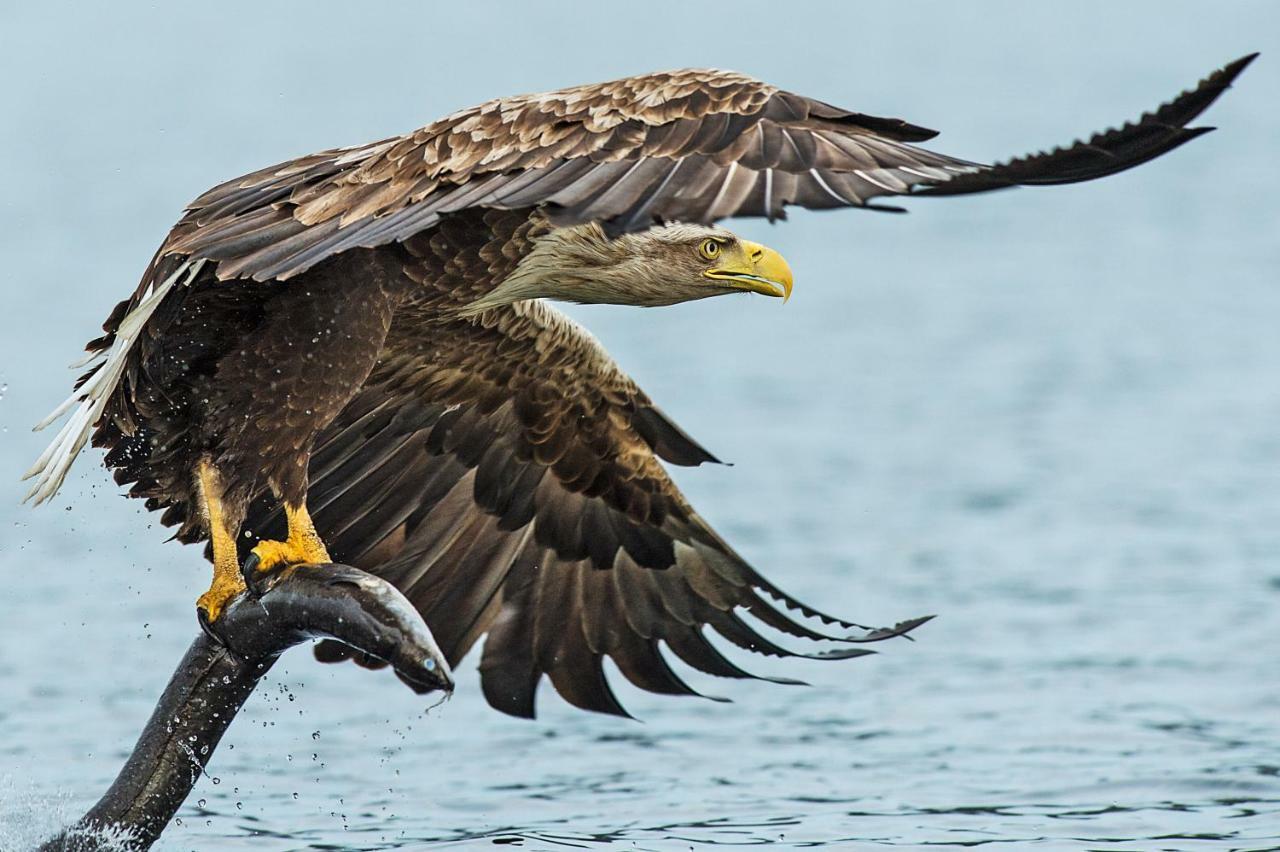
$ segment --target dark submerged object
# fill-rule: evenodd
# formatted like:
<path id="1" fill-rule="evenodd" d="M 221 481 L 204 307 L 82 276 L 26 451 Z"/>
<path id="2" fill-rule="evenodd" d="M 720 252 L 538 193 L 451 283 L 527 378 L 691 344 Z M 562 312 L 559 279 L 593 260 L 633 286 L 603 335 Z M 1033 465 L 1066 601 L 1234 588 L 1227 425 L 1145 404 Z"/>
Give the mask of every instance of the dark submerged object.
<path id="1" fill-rule="evenodd" d="M 285 650 L 306 640 L 322 637 L 347 643 L 360 653 L 389 663 L 404 682 L 419 694 L 454 688 L 451 672 L 429 629 L 410 603 L 390 583 L 346 565 L 298 565 L 255 578 L 255 586 L 232 603 L 218 623 L 218 637 L 203 632 L 189 648 L 167 686 L 125 766 L 103 797 L 77 822 L 43 845 L 40 852 L 90 852 L 104 847 L 104 837 L 113 832 L 128 834 L 127 849 L 144 851 L 156 841 L 199 778 L 226 730 L 262 677 Z"/>

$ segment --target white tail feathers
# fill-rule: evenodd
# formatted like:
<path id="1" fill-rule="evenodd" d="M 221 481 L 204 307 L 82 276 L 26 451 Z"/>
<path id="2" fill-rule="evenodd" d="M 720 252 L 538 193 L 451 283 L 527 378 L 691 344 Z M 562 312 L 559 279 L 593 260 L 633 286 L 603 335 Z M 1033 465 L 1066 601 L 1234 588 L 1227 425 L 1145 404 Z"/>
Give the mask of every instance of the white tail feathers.
<path id="1" fill-rule="evenodd" d="M 115 340 L 105 353 L 94 353 L 71 366 L 75 368 L 86 366 L 99 356 L 103 359 L 89 378 L 66 400 L 33 429 L 42 430 L 71 410 L 71 416 L 48 447 L 22 479 L 37 478 L 23 501 L 32 501 L 37 505 L 52 498 L 61 486 L 74 460 L 87 441 L 94 426 L 98 421 L 124 370 L 129 349 L 154 311 L 185 272 L 186 276 L 180 286 L 190 285 L 206 261 L 202 259 L 184 263 L 157 287 L 149 287 L 140 302 L 125 315 L 115 333 Z"/>

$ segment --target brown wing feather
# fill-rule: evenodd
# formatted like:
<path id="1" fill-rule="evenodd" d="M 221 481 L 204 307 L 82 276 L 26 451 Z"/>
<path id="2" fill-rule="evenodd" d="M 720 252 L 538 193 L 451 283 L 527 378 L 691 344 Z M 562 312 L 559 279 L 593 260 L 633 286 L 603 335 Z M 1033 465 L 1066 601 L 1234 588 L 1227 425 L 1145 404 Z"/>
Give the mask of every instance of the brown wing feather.
<path id="1" fill-rule="evenodd" d="M 1210 74 L 1196 86 L 1135 121 L 1064 147 L 999 163 L 975 173 L 958 177 L 944 184 L 922 190 L 919 194 L 936 195 L 969 194 L 1020 185 L 1053 185 L 1093 180 L 1142 164 L 1208 132 L 1214 128 L 1190 128 L 1186 126 L 1211 105 L 1258 55 L 1254 53 L 1237 60 Z"/>
<path id="2" fill-rule="evenodd" d="M 747 650 L 770 655 L 797 655 L 771 641 L 748 619 L 805 640 L 825 641 L 824 629 L 836 626 L 844 641 L 872 641 L 907 631 L 920 621 L 877 632 L 825 616 L 784 595 L 747 565 L 690 507 L 658 460 L 696 464 L 712 457 L 663 415 L 587 333 L 541 302 L 487 312 L 476 323 L 460 320 L 393 330 L 382 366 L 322 437 L 312 457 L 309 502 L 318 527 L 334 556 L 394 581 L 423 613 L 448 657 L 455 662 L 486 632 L 481 684 L 490 703 L 509 714 L 532 716 L 535 687 L 545 674 L 568 701 L 585 709 L 625 714 L 603 675 L 606 656 L 638 687 L 665 694 L 696 694 L 670 669 L 661 647 L 701 671 L 728 677 L 751 677 L 706 641 L 705 627 Z M 244 545 L 282 531 L 279 513 L 265 497 L 251 508 Z M 866 653 L 865 649 L 843 645 L 813 656 L 844 659 Z M 318 652 L 327 661 L 349 656 L 328 645 Z"/>
<path id="3" fill-rule="evenodd" d="M 928 151 L 910 144 L 931 138 L 935 132 L 902 121 L 843 110 L 732 72 L 693 69 L 651 74 L 541 94 L 499 99 L 465 110 L 410 133 L 355 148 L 328 151 L 272 167 L 216 187 L 195 200 L 165 245 L 164 252 L 220 260 L 219 277 L 290 278 L 336 252 L 404 240 L 436 225 L 443 214 L 473 207 L 509 209 L 543 206 L 552 223 L 563 225 L 600 220 L 611 233 L 645 228 L 657 220 L 713 221 L 733 216 L 782 217 L 790 204 L 817 209 L 848 206 L 873 207 L 874 198 L 914 193 L 959 194 L 1027 184 L 1040 185 L 1089 180 L 1129 168 L 1168 151 L 1204 131 L 1184 126 L 1206 108 L 1253 59 L 1250 55 L 1215 72 L 1190 91 L 1136 122 L 1065 149 L 990 167 Z"/>

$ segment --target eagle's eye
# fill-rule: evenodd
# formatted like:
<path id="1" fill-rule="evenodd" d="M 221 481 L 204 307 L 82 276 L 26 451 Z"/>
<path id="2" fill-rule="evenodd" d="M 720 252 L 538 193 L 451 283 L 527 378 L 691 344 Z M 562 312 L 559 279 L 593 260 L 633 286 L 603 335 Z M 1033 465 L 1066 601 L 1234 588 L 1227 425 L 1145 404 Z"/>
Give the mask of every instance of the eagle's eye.
<path id="1" fill-rule="evenodd" d="M 701 244 L 699 249 L 702 256 L 708 260 L 714 260 L 719 256 L 721 249 L 720 243 L 712 239 L 706 239 Z"/>

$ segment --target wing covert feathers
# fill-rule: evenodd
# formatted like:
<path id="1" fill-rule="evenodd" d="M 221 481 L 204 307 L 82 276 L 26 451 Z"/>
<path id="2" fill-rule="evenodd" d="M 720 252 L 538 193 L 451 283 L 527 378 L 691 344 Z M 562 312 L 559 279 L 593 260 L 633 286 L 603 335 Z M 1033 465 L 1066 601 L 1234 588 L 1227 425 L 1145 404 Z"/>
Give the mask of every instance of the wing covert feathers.
<path id="1" fill-rule="evenodd" d="M 401 241 L 435 226 L 444 215 L 475 207 L 514 209 L 539 207 L 558 226 L 599 220 L 611 234 L 646 228 L 658 221 L 712 222 L 734 216 L 785 217 L 785 207 L 901 209 L 875 204 L 875 198 L 916 194 L 963 194 L 1020 185 L 1046 185 L 1095 179 L 1132 167 L 1175 148 L 1205 131 L 1186 128 L 1253 59 L 1251 55 L 1228 65 L 1170 103 L 1132 123 L 1064 149 L 988 166 L 929 151 L 913 144 L 933 138 L 935 132 L 903 121 L 844 110 L 732 72 L 698 69 L 656 73 L 540 94 L 503 98 L 463 110 L 410 133 L 361 146 L 327 151 L 268 168 L 215 187 L 194 201 L 165 244 L 166 253 L 218 260 L 219 278 L 288 279 L 340 251 Z"/>

